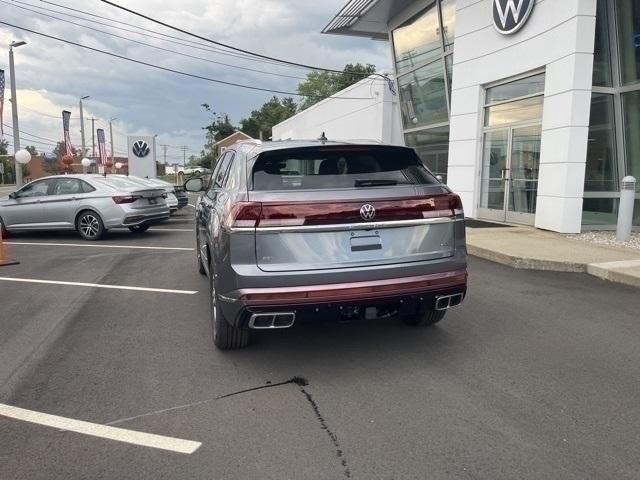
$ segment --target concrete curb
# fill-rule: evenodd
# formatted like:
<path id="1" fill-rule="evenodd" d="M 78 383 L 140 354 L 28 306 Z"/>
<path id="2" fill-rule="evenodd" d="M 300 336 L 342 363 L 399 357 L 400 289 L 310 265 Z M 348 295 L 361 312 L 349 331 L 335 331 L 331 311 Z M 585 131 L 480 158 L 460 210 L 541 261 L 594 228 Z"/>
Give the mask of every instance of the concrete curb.
<path id="1" fill-rule="evenodd" d="M 587 264 L 570 262 L 536 259 L 507 254 L 471 245 L 467 245 L 467 252 L 471 255 L 518 269 L 581 273 L 587 272 Z"/>
<path id="2" fill-rule="evenodd" d="M 470 255 L 517 269 L 579 273 L 586 273 L 604 280 L 640 288 L 640 260 L 634 260 L 614 262 L 588 264 L 536 259 L 507 254 L 475 246 L 468 245 L 467 250 Z"/>
<path id="3" fill-rule="evenodd" d="M 637 271 L 633 272 L 631 271 L 640 267 L 640 260 L 636 260 L 632 261 L 612 262 L 605 263 L 593 264 L 587 265 L 587 273 L 602 279 L 618 283 L 620 283 L 640 288 L 640 277 Z"/>

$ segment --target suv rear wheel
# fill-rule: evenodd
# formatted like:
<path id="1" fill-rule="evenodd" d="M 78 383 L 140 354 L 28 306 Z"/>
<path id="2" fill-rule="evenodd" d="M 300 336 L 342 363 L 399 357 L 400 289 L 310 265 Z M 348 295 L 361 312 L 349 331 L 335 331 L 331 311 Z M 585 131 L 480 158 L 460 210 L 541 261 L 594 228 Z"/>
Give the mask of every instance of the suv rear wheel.
<path id="1" fill-rule="evenodd" d="M 426 311 L 425 313 L 401 317 L 404 323 L 408 325 L 415 326 L 429 326 L 437 323 L 443 319 L 446 314 L 446 310 L 438 311 Z"/>
<path id="2" fill-rule="evenodd" d="M 213 339 L 215 346 L 223 350 L 236 349 L 243 348 L 247 346 L 249 342 L 249 330 L 245 328 L 238 328 L 231 325 L 224 317 L 221 310 L 218 305 L 212 266 L 210 266 L 210 273 L 209 277 L 210 291 L 211 319 Z"/>

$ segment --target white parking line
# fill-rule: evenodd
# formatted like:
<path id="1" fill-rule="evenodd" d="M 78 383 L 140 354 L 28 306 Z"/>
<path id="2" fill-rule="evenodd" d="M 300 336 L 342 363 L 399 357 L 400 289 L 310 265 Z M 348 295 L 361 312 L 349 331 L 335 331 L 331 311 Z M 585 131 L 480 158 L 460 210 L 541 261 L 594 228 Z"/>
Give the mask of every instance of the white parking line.
<path id="1" fill-rule="evenodd" d="M 133 249 L 154 250 L 188 251 L 194 251 L 194 248 L 188 247 L 173 247 L 151 246 L 118 245 L 101 244 L 91 243 L 84 243 L 80 244 L 76 243 L 62 243 L 40 242 L 4 242 L 5 245 L 28 245 L 33 246 L 37 245 L 48 246 L 84 247 L 99 248 Z"/>
<path id="2" fill-rule="evenodd" d="M 0 415 L 10 418 L 49 427 L 131 444 L 186 454 L 193 454 L 202 444 L 198 442 L 171 437 L 135 431 L 121 428 L 102 425 L 34 411 L 8 405 L 0 404 Z"/>
<path id="3" fill-rule="evenodd" d="M 196 208 L 196 206 L 191 204 L 189 204 L 187 205 L 193 208 Z"/>
<path id="4" fill-rule="evenodd" d="M 169 293 L 191 295 L 198 293 L 197 291 L 171 289 L 153 288 L 131 286 L 115 285 L 101 284 L 78 282 L 59 281 L 36 279 L 13 277 L 0 277 L 0 281 L 24 283 L 49 284 L 57 285 L 74 286 L 94 288 L 112 289 L 149 292 L 162 293 Z"/>
<path id="5" fill-rule="evenodd" d="M 190 229 L 170 228 L 153 228 L 152 226 L 151 231 L 158 231 L 173 232 L 171 231 L 180 232 L 192 232 L 196 230 L 194 229 Z"/>

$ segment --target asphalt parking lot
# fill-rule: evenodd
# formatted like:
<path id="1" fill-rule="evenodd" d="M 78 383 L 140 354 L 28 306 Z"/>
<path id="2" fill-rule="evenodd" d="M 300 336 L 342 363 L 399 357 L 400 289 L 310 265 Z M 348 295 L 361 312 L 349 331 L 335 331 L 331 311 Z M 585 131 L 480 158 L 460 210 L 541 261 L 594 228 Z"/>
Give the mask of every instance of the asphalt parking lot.
<path id="1" fill-rule="evenodd" d="M 72 233 L 14 235 L 7 248 L 21 264 L 0 268 L 0 475 L 4 479 L 148 478 L 187 479 L 406 479 L 439 478 L 503 479 L 636 479 L 640 477 L 640 298 L 638 291 L 583 275 L 519 271 L 471 258 L 469 295 L 464 305 L 454 311 L 436 328 L 415 330 L 393 319 L 370 322 L 307 324 L 285 331 L 260 333 L 248 350 L 224 352 L 213 349 L 208 318 L 207 280 L 195 271 L 192 208 L 188 207 L 170 221 L 139 236 L 119 230 L 100 243 L 85 243 Z"/>

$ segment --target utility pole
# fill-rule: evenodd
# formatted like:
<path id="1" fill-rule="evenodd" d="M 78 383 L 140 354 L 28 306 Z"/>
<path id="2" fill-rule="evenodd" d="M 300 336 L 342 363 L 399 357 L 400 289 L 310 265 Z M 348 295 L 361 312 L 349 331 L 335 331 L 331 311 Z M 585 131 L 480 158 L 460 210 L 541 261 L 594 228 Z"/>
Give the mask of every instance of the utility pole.
<path id="1" fill-rule="evenodd" d="M 95 162 L 96 157 L 95 152 L 95 120 L 97 120 L 98 119 L 93 117 L 89 119 L 91 121 L 92 129 L 92 158 Z"/>
<path id="2" fill-rule="evenodd" d="M 84 124 L 83 104 L 83 100 L 86 99 L 91 98 L 88 96 L 81 96 L 79 102 L 79 106 L 81 126 L 81 131 L 82 153 L 83 159 L 86 155 L 85 129 Z"/>
<path id="3" fill-rule="evenodd" d="M 166 166 L 167 160 L 167 152 L 169 145 L 162 144 L 161 146 L 163 150 L 163 162 Z"/>
<path id="4" fill-rule="evenodd" d="M 186 169 L 186 153 L 188 149 L 188 147 L 186 146 L 182 146 L 181 148 L 183 152 L 183 171 L 185 167 Z"/>
<path id="5" fill-rule="evenodd" d="M 114 150 L 115 150 L 114 146 L 113 133 L 112 122 L 118 118 L 111 118 L 109 122 L 110 135 L 111 155 L 111 161 L 113 164 L 114 160 Z"/>
<path id="6" fill-rule="evenodd" d="M 12 103 L 12 120 L 13 136 L 14 158 L 15 159 L 15 153 L 20 150 L 20 143 L 18 119 L 18 115 L 15 72 L 13 48 L 21 46 L 26 44 L 26 42 L 23 41 L 19 42 L 13 42 L 10 44 L 9 59 L 10 74 Z M 21 188 L 23 184 L 22 165 L 17 161 L 14 161 L 15 167 L 16 187 Z"/>

